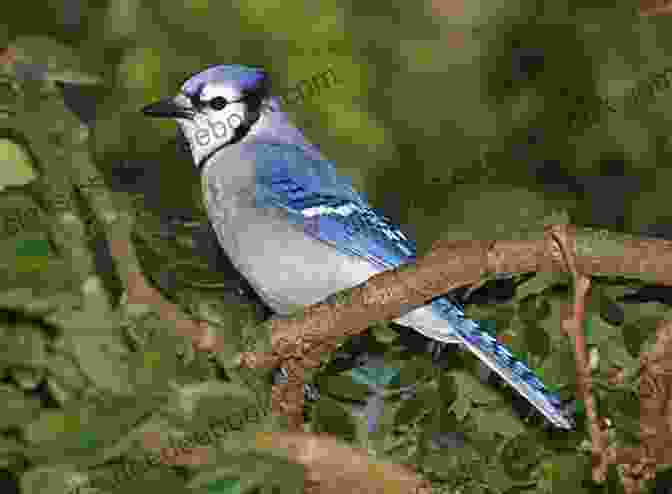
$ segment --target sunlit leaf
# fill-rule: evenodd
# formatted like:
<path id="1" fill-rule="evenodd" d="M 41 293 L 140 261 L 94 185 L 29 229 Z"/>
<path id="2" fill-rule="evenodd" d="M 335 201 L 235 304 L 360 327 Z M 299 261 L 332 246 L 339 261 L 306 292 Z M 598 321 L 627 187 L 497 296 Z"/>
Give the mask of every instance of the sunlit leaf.
<path id="1" fill-rule="evenodd" d="M 8 186 L 14 186 L 23 185 L 30 182 L 38 176 L 33 168 L 32 160 L 24 148 L 15 142 L 9 139 L 0 139 L 0 191 Z"/>

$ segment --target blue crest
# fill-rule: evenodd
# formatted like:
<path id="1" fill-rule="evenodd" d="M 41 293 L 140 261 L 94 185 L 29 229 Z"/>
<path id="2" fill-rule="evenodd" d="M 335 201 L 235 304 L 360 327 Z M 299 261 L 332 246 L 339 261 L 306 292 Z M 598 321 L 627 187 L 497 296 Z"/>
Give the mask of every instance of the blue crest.
<path id="1" fill-rule="evenodd" d="M 217 65 L 208 68 L 194 75 L 183 83 L 182 90 L 186 96 L 198 95 L 204 85 L 216 81 L 226 81 L 235 82 L 235 85 L 243 91 L 251 90 L 259 85 L 268 75 L 263 69 L 239 65 Z"/>

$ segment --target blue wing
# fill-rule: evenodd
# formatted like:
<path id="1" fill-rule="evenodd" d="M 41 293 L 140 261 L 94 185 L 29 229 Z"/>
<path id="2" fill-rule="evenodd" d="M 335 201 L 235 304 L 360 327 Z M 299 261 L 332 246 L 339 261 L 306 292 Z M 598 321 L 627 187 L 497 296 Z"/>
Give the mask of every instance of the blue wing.
<path id="1" fill-rule="evenodd" d="M 325 160 L 315 160 L 307 157 L 299 147 L 289 145 L 267 144 L 256 144 L 255 149 L 255 159 L 257 163 L 257 186 L 256 195 L 257 205 L 261 207 L 279 207 L 288 212 L 290 221 L 304 228 L 308 234 L 332 245 L 343 253 L 364 258 L 382 269 L 389 269 L 414 260 L 416 249 L 415 243 L 409 239 L 385 217 L 375 212 L 368 204 L 365 196 L 354 191 L 350 182 L 337 175 L 332 164 Z"/>
<path id="2" fill-rule="evenodd" d="M 257 206 L 280 208 L 287 212 L 289 220 L 305 230 L 307 234 L 331 245 L 343 253 L 367 259 L 382 271 L 416 260 L 416 245 L 396 226 L 369 206 L 365 197 L 354 190 L 350 182 L 336 174 L 335 168 L 330 161 L 313 159 L 296 146 L 281 144 L 255 144 Z M 547 388 L 522 361 L 515 359 L 509 351 L 474 321 L 465 318 L 463 309 L 448 298 L 442 297 L 432 301 L 432 309 L 449 321 L 454 335 L 486 364 L 524 396 L 555 425 L 564 428 L 573 428 L 573 421 L 565 412 L 558 396 Z"/>

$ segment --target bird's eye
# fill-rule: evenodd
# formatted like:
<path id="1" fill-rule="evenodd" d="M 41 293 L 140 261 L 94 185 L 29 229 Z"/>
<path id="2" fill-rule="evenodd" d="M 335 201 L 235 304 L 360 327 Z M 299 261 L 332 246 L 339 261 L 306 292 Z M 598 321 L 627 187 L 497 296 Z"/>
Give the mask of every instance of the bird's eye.
<path id="1" fill-rule="evenodd" d="M 224 97 L 220 96 L 216 96 L 209 101 L 209 105 L 212 109 L 216 110 L 220 110 L 224 108 L 228 103 L 228 102 Z"/>

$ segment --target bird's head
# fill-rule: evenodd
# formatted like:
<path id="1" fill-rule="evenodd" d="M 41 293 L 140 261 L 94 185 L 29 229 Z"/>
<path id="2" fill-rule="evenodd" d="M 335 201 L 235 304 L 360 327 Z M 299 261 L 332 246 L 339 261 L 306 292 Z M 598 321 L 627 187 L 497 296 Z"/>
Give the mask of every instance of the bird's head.
<path id="1" fill-rule="evenodd" d="M 269 92 L 270 86 L 268 75 L 264 70 L 240 65 L 216 65 L 208 68 L 192 76 L 183 83 L 177 96 L 158 101 L 142 108 L 143 114 L 154 117 L 169 117 L 175 119 L 189 144 L 195 163 L 199 167 L 219 149 L 240 141 L 246 136 L 264 111 L 273 110 L 276 103 L 271 101 Z"/>

